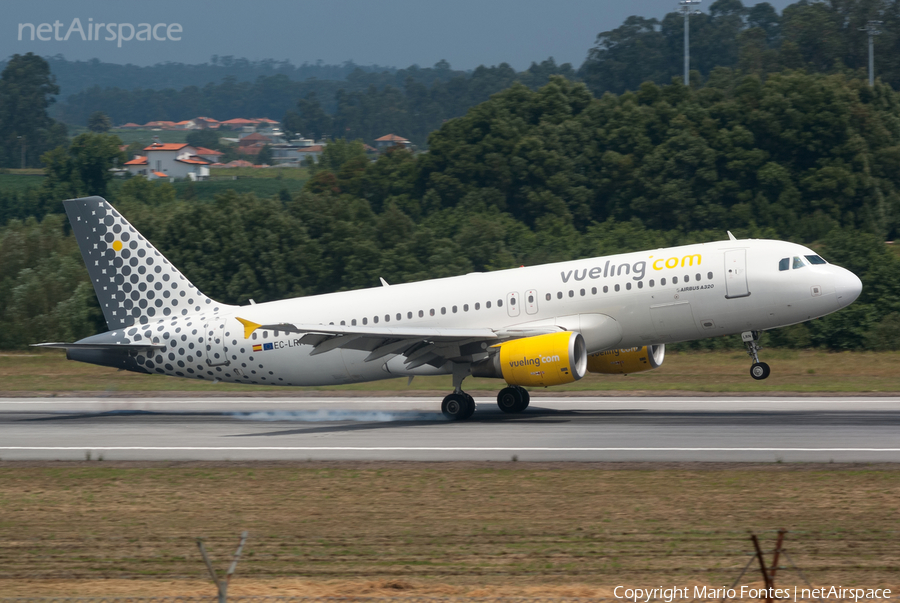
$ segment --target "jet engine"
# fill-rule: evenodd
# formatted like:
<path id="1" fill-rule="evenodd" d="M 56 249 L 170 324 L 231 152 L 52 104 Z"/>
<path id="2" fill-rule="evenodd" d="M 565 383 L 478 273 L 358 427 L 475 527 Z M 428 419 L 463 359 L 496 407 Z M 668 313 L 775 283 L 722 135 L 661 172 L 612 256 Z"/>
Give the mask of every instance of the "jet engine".
<path id="1" fill-rule="evenodd" d="M 485 360 L 472 366 L 472 375 L 479 377 L 502 378 L 510 385 L 546 387 L 568 383 L 581 379 L 587 372 L 587 356 L 585 343 L 581 334 L 576 332 L 559 332 L 513 340 L 493 347 L 499 347 L 499 352 Z"/>
<path id="2" fill-rule="evenodd" d="M 646 371 L 658 368 L 663 362 L 665 354 L 665 344 L 610 350 L 589 354 L 587 362 L 587 371 L 594 373 L 617 374 L 626 374 Z"/>

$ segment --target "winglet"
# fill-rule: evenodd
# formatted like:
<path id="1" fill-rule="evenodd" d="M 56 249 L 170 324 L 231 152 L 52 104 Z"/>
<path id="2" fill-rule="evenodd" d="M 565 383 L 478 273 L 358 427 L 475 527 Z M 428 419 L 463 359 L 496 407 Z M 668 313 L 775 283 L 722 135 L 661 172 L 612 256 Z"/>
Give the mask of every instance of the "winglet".
<path id="1" fill-rule="evenodd" d="M 728 235 L 730 240 L 735 241 L 738 239 L 730 232 L 732 231 L 726 231 Z"/>
<path id="2" fill-rule="evenodd" d="M 252 333 L 263 325 L 238 317 L 235 318 L 244 326 L 244 335 L 245 339 L 249 339 Z"/>

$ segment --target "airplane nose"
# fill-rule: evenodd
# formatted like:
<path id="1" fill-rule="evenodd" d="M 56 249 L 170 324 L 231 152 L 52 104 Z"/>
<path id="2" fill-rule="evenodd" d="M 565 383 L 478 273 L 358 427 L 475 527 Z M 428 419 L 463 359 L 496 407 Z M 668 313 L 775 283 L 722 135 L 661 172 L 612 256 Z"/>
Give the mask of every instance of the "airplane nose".
<path id="1" fill-rule="evenodd" d="M 861 293 L 862 289 L 862 282 L 856 275 L 848 270 L 841 268 L 835 276 L 835 280 L 834 284 L 837 303 L 839 308 L 846 307 L 855 301 Z"/>

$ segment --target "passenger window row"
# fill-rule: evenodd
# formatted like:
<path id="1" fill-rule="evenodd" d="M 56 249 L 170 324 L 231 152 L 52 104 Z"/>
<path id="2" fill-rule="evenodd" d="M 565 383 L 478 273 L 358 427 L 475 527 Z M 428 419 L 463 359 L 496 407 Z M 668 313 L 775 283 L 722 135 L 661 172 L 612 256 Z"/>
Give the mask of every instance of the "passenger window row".
<path id="1" fill-rule="evenodd" d="M 648 284 L 649 288 L 653 288 L 657 285 L 655 279 L 649 279 Z M 583 288 L 577 291 L 578 296 L 587 296 L 587 290 Z M 629 281 L 625 283 L 625 290 L 631 290 L 633 286 L 633 282 Z M 668 280 L 664 277 L 659 280 L 659 286 L 666 286 Z M 679 284 L 679 276 L 671 277 L 672 285 Z M 702 281 L 702 274 L 696 273 L 693 278 L 697 282 Z M 576 295 L 576 290 L 569 290 L 567 296 L 573 299 Z M 589 292 L 593 295 L 598 295 L 598 287 L 592 287 Z M 637 289 L 642 289 L 645 283 L 641 280 L 636 282 Z M 685 275 L 682 282 L 687 283 L 691 282 L 691 275 Z M 557 299 L 564 299 L 564 292 L 560 291 L 556 295 Z M 621 290 L 621 284 L 614 284 L 614 291 L 617 292 Z M 602 286 L 602 293 L 609 293 L 609 286 Z M 547 293 L 544 298 L 549 302 L 552 298 L 552 293 Z M 707 272 L 707 280 L 713 280 L 713 272 Z"/>
<path id="2" fill-rule="evenodd" d="M 371 320 L 372 324 L 378 324 L 382 320 L 386 323 L 391 322 L 392 318 L 391 314 L 386 314 L 382 317 L 378 316 L 373 316 Z M 366 327 L 369 323 L 369 317 L 363 317 L 358 323 L 358 319 L 351 319 L 350 326 L 356 326 L 360 324 Z M 455 314 L 459 312 L 460 306 L 454 305 L 449 308 L 450 313 Z M 394 315 L 393 320 L 400 322 L 403 318 L 403 314 L 398 312 Z M 428 310 L 428 316 L 433 317 L 437 315 L 437 310 L 433 308 Z M 470 304 L 462 304 L 462 312 L 470 312 Z M 448 307 L 441 307 L 439 311 L 440 315 L 446 315 L 448 312 Z M 410 320 L 414 318 L 414 314 L 411 310 L 406 313 L 406 319 Z M 425 310 L 418 310 L 417 313 L 418 318 L 425 318 Z M 494 302 L 488 301 L 484 303 L 485 309 L 491 309 Z M 475 311 L 480 310 L 482 306 L 480 302 L 476 302 L 473 306 Z M 498 299 L 495 304 L 498 308 L 503 306 L 503 299 Z M 346 320 L 342 320 L 339 325 L 346 326 L 347 324 Z"/>

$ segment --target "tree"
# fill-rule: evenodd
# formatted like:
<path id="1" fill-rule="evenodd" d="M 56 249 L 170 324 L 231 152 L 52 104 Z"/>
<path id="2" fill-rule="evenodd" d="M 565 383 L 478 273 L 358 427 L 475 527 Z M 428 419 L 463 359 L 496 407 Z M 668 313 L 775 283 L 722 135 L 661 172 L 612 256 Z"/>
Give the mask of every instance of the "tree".
<path id="1" fill-rule="evenodd" d="M 255 163 L 259 165 L 272 165 L 273 161 L 273 154 L 270 145 L 266 144 L 260 150 L 256 157 Z"/>
<path id="2" fill-rule="evenodd" d="M 343 139 L 337 139 L 326 145 L 322 153 L 314 167 L 313 172 L 324 171 L 328 171 L 337 174 L 343 165 L 354 159 L 366 159 L 365 147 L 362 141 L 358 140 L 350 141 Z"/>
<path id="3" fill-rule="evenodd" d="M 121 141 L 117 136 L 91 133 L 85 133 L 76 137 L 68 148 L 58 147 L 42 156 L 42 160 L 46 166 L 47 177 L 42 185 L 42 193 L 48 197 L 57 199 L 76 196 L 98 195 L 106 196 L 109 181 L 114 177 L 110 171 L 117 162 L 121 163 L 125 158 L 124 153 L 120 151 Z"/>
<path id="4" fill-rule="evenodd" d="M 107 133 L 112 127 L 112 123 L 109 117 L 101 111 L 96 111 L 90 115 L 87 126 L 90 131 L 98 133 Z"/>
<path id="5" fill-rule="evenodd" d="M 19 167 L 24 154 L 26 166 L 35 166 L 43 153 L 65 142 L 66 136 L 65 126 L 56 122 L 48 116 L 47 109 L 54 101 L 53 96 L 60 92 L 50 71 L 48 63 L 42 58 L 31 53 L 25 55 L 13 55 L 0 76 L 0 167 Z"/>
<path id="6" fill-rule="evenodd" d="M 202 147 L 214 150 L 220 150 L 219 135 L 217 130 L 203 129 L 201 130 L 194 130 L 187 134 L 186 141 L 189 145 L 196 147 Z"/>
<path id="7" fill-rule="evenodd" d="M 331 133 L 333 125 L 331 117 L 323 110 L 317 96 L 316 92 L 311 92 L 297 102 L 297 112 L 291 111 L 287 112 L 283 121 L 283 126 L 286 131 L 296 135 L 302 135 L 314 139 L 320 139 L 325 135 Z"/>

